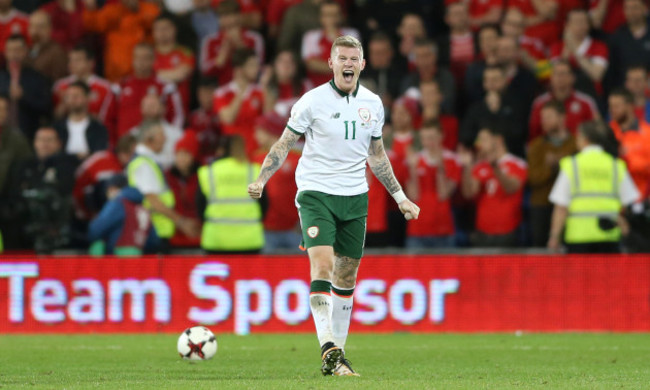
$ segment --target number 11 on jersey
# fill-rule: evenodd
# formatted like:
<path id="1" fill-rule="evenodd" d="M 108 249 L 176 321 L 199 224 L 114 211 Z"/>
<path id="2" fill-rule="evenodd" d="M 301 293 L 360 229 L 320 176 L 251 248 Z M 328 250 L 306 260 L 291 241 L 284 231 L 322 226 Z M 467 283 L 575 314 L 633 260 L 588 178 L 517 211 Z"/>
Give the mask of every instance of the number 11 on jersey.
<path id="1" fill-rule="evenodd" d="M 356 134 L 356 120 L 352 121 L 351 120 L 352 128 L 352 140 L 355 140 Z M 345 138 L 347 141 L 349 134 L 349 125 L 350 121 L 344 121 L 345 127 Z"/>

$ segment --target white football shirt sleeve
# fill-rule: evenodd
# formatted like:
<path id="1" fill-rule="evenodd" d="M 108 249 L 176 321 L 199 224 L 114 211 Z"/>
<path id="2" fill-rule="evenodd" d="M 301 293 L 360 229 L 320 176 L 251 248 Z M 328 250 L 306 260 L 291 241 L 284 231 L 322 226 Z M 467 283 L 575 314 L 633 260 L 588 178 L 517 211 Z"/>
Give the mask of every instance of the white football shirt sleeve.
<path id="1" fill-rule="evenodd" d="M 303 134 L 310 128 L 312 123 L 312 119 L 311 108 L 309 104 L 309 99 L 303 97 L 292 107 L 291 111 L 291 115 L 288 121 L 287 126 L 289 129 L 297 133 Z"/>
<path id="2" fill-rule="evenodd" d="M 383 128 L 385 119 L 384 114 L 384 110 L 383 105 L 380 104 L 378 108 L 376 113 L 377 117 L 377 122 L 376 120 L 375 126 L 372 132 L 371 137 L 375 139 L 383 137 L 382 136 Z"/>

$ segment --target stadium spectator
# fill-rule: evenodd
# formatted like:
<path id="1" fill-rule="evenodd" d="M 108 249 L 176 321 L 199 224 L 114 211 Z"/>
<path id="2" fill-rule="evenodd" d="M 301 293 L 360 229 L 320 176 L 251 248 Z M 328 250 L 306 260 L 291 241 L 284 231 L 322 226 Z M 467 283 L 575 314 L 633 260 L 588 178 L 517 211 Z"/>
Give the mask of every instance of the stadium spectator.
<path id="1" fill-rule="evenodd" d="M 632 94 L 634 101 L 634 109 L 636 118 L 640 121 L 650 122 L 650 99 L 648 99 L 648 74 L 646 68 L 643 66 L 632 66 L 626 71 L 625 88 Z"/>
<path id="2" fill-rule="evenodd" d="M 435 80 L 437 81 L 444 99 L 442 105 L 443 111 L 450 113 L 455 113 L 456 95 L 456 90 L 454 76 L 448 69 L 437 65 L 437 45 L 431 40 L 426 39 L 417 41 L 413 50 L 415 57 L 416 70 L 405 76 L 401 84 L 401 91 L 404 92 L 411 87 L 417 87 L 421 82 Z"/>
<path id="3" fill-rule="evenodd" d="M 642 65 L 647 68 L 650 67 L 650 30 L 648 27 L 648 8 L 644 0 L 624 0 L 623 9 L 626 23 L 617 29 L 609 38 L 608 44 L 610 55 L 610 65 L 608 75 L 610 87 L 617 87 L 622 85 L 624 81 L 624 73 L 628 67 L 635 65 Z"/>
<path id="4" fill-rule="evenodd" d="M 550 57 L 551 61 L 562 59 L 570 62 L 577 76 L 576 88 L 588 93 L 593 96 L 601 95 L 603 93 L 601 82 L 609 64 L 609 54 L 607 46 L 601 41 L 594 39 L 589 36 L 589 19 L 587 11 L 583 9 L 575 9 L 568 12 L 564 33 L 563 40 L 557 42 L 550 47 Z"/>
<path id="5" fill-rule="evenodd" d="M 196 193 L 198 189 L 198 182 L 197 171 L 199 166 L 198 162 L 199 152 L 199 145 L 195 132 L 190 130 L 185 132 L 182 138 L 178 140 L 175 146 L 174 162 L 171 168 L 165 172 L 166 180 L 176 200 L 174 208 L 177 213 L 183 217 L 195 219 L 199 216 L 196 203 Z M 199 237 L 189 237 L 179 230 L 177 230 L 169 241 L 172 247 L 198 247 L 200 243 Z"/>
<path id="6" fill-rule="evenodd" d="M 421 41 L 427 39 L 427 32 L 422 17 L 417 13 L 405 13 L 402 17 L 401 21 L 397 29 L 397 34 L 399 38 L 398 53 L 407 61 L 409 71 L 412 71 L 416 69 L 415 49 L 418 41 Z M 437 55 L 437 45 L 435 50 Z M 437 56 L 435 62 L 437 62 Z"/>
<path id="7" fill-rule="evenodd" d="M 507 92 L 513 96 L 517 96 L 524 107 L 523 115 L 527 119 L 529 108 L 538 90 L 538 84 L 534 75 L 527 69 L 520 65 L 519 59 L 522 51 L 518 46 L 516 40 L 511 37 L 503 36 L 498 39 L 497 46 L 497 63 L 504 68 L 507 83 L 506 88 Z"/>
<path id="8" fill-rule="evenodd" d="M 275 111 L 277 115 L 286 118 L 290 117 L 290 110 L 298 99 L 306 92 L 315 86 L 312 83 L 309 79 L 303 78 L 303 72 L 295 54 L 290 51 L 286 50 L 278 53 L 273 63 L 265 68 L 260 79 L 260 85 L 263 89 L 265 100 L 265 112 Z"/>
<path id="9" fill-rule="evenodd" d="M 83 15 L 84 28 L 89 32 L 98 33 L 104 35 L 104 76 L 112 82 L 118 82 L 124 77 L 130 74 L 133 70 L 135 48 L 140 42 L 151 41 L 151 30 L 153 22 L 160 12 L 159 7 L 153 3 L 137 0 L 121 0 L 107 4 L 99 9 L 97 7 L 97 0 L 84 0 L 85 9 Z"/>
<path id="10" fill-rule="evenodd" d="M 400 61 L 400 58 L 395 56 L 394 48 L 391 40 L 389 36 L 382 32 L 376 32 L 370 39 L 368 43 L 368 50 L 365 56 L 367 58 L 366 67 L 360 76 L 361 84 L 377 94 L 381 98 L 384 105 L 385 112 L 388 114 L 393 101 L 399 96 L 400 90 L 400 78 L 405 73 L 406 65 L 404 61 Z"/>
<path id="11" fill-rule="evenodd" d="M 267 35 L 273 43 L 276 41 L 281 30 L 280 28 L 283 22 L 284 17 L 289 8 L 302 2 L 302 0 L 268 0 L 264 19 L 267 29 Z"/>
<path id="12" fill-rule="evenodd" d="M 507 81 L 504 68 L 497 66 L 485 68 L 483 82 L 486 93 L 483 99 L 474 103 L 469 107 L 461 124 L 459 137 L 462 144 L 468 148 L 472 148 L 476 141 L 479 132 L 487 126 L 494 126 L 502 132 L 508 150 L 518 156 L 524 156 L 524 148 L 527 136 L 525 109 L 521 102 L 523 98 L 514 92 L 507 91 Z"/>
<path id="13" fill-rule="evenodd" d="M 609 35 L 616 31 L 621 26 L 626 23 L 623 8 L 624 0 L 589 0 L 589 15 L 592 27 L 595 29 L 600 30 Z"/>
<path id="14" fill-rule="evenodd" d="M 220 26 L 219 31 L 215 34 L 208 37 L 203 41 L 200 56 L 200 68 L 203 76 L 216 77 L 220 86 L 225 86 L 233 79 L 234 73 L 233 55 L 235 51 L 246 48 L 253 49 L 257 55 L 258 61 L 261 64 L 264 60 L 264 41 L 261 35 L 257 32 L 245 29 L 242 25 L 242 18 L 239 6 L 235 0 L 226 0 L 221 2 L 218 9 Z"/>
<path id="15" fill-rule="evenodd" d="M 116 174 L 122 172 L 134 155 L 137 142 L 135 136 L 128 134 L 119 139 L 115 146 L 114 150 L 104 150 L 96 152 L 91 155 L 79 166 L 75 172 L 75 182 L 73 193 L 75 216 L 78 220 L 85 221 L 93 217 L 98 213 L 105 202 L 105 182 Z"/>
<path id="16" fill-rule="evenodd" d="M 90 154 L 107 149 L 109 145 L 109 136 L 106 127 L 96 119 L 91 116 L 88 110 L 90 94 L 90 89 L 83 81 L 76 81 L 68 86 L 65 91 L 64 98 L 64 102 L 66 106 L 67 117 L 61 120 L 57 121 L 54 125 L 63 146 L 64 153 L 75 156 L 79 159 L 80 162 L 87 158 Z"/>
<path id="17" fill-rule="evenodd" d="M 164 130 L 166 140 L 161 152 L 157 154 L 156 162 L 165 170 L 170 168 L 174 162 L 175 147 L 177 143 L 183 136 L 183 129 L 166 121 L 163 116 L 164 112 L 164 107 L 160 99 L 155 94 L 148 94 L 142 98 L 140 106 L 142 121 L 140 125 L 130 130 L 131 134 L 137 134 L 143 124 L 148 123 L 158 123 Z"/>
<path id="18" fill-rule="evenodd" d="M 157 234 L 161 239 L 161 249 L 164 253 L 169 251 L 169 241 L 174 234 L 176 228 L 181 229 L 188 237 L 196 237 L 199 232 L 199 228 L 195 220 L 183 216 L 174 211 L 175 198 L 166 181 L 163 171 L 156 161 L 166 144 L 165 133 L 161 125 L 156 122 L 149 122 L 142 125 L 139 130 L 139 142 L 135 149 L 136 155 L 129 163 L 126 169 L 129 185 L 138 189 L 144 196 L 143 205 L 152 212 L 152 221 Z"/>
<path id="19" fill-rule="evenodd" d="M 93 51 L 84 46 L 76 46 L 68 53 L 68 70 L 70 75 L 57 81 L 53 87 L 53 97 L 55 118 L 61 118 L 67 115 L 66 106 L 64 102 L 64 96 L 66 88 L 74 82 L 81 81 L 85 83 L 91 89 L 89 104 L 89 112 L 105 125 L 109 131 L 109 140 L 111 145 L 115 145 L 117 141 L 116 122 L 117 97 L 113 91 L 117 89 L 108 81 L 98 76 L 94 73 L 95 65 L 95 55 Z"/>
<path id="20" fill-rule="evenodd" d="M 476 199 L 476 214 L 475 231 L 471 238 L 471 245 L 481 247 L 511 247 L 517 245 L 517 229 L 522 220 L 522 208 L 523 192 L 527 176 L 527 167 L 525 162 L 509 153 L 507 149 L 504 134 L 493 128 L 482 128 L 477 137 L 477 145 L 479 161 L 475 163 L 472 153 L 468 151 L 462 151 L 459 155 L 459 160 L 463 167 L 462 183 L 461 187 L 463 196 L 469 199 Z"/>
<path id="21" fill-rule="evenodd" d="M 242 26 L 251 30 L 261 30 L 263 19 L 261 7 L 266 7 L 266 0 L 264 2 L 245 0 L 237 0 L 237 3 L 241 12 Z M 228 0 L 212 0 L 212 6 L 218 8 L 225 1 L 230 1 Z"/>
<path id="22" fill-rule="evenodd" d="M 68 51 L 74 47 L 84 39 L 83 12 L 84 7 L 82 0 L 55 0 L 41 6 L 40 10 L 48 14 L 52 25 L 52 39 L 64 47 Z"/>
<path id="23" fill-rule="evenodd" d="M 437 123 L 425 122 L 419 132 L 419 137 L 422 148 L 420 152 L 412 154 L 408 159 L 410 174 L 407 190 L 407 194 L 410 199 L 426 206 L 417 219 L 408 221 L 407 230 L 406 247 L 412 249 L 421 248 L 454 247 L 454 224 L 450 200 L 461 180 L 461 169 L 454 154 L 443 147 L 443 131 Z"/>
<path id="24" fill-rule="evenodd" d="M 263 114 L 264 102 L 264 94 L 261 88 L 256 82 L 260 70 L 259 59 L 254 51 L 250 49 L 239 49 L 233 55 L 234 79 L 229 83 L 217 89 L 214 100 L 214 112 L 218 113 L 223 135 L 238 135 L 242 136 L 246 145 L 247 154 L 251 157 L 258 146 L 254 138 L 254 126 L 256 118 Z"/>
<path id="25" fill-rule="evenodd" d="M 290 50 L 296 53 L 300 53 L 302 38 L 306 32 L 319 27 L 320 3 L 324 0 L 304 0 L 296 4 L 291 6 L 286 12 L 281 25 L 276 45 L 276 51 Z"/>
<path id="26" fill-rule="evenodd" d="M 298 215 L 295 208 L 295 200 L 297 189 L 295 181 L 295 171 L 301 154 L 295 150 L 290 150 L 284 163 L 265 186 L 266 210 L 263 217 L 265 242 L 263 250 L 264 253 L 271 253 L 281 250 L 297 251 L 302 238 L 300 232 Z M 255 129 L 255 137 L 260 148 L 256 152 L 253 161 L 261 166 L 272 145 L 279 139 L 285 129 L 286 119 L 272 112 L 257 118 Z"/>
<path id="27" fill-rule="evenodd" d="M 355 28 L 362 32 L 362 37 L 366 40 L 375 33 L 381 31 L 388 32 L 393 40 L 397 39 L 398 27 L 406 15 L 419 15 L 423 20 L 416 22 L 422 25 L 423 31 L 437 32 L 444 27 L 442 2 L 401 1 L 397 2 L 390 0 L 375 0 L 354 3 L 357 17 L 349 18 Z"/>
<path id="28" fill-rule="evenodd" d="M 567 130 L 565 124 L 565 107 L 557 101 L 550 101 L 544 104 L 541 113 L 541 123 L 544 134 L 532 140 L 529 146 L 527 155 L 528 169 L 528 183 L 531 191 L 530 196 L 530 222 L 532 237 L 532 245 L 536 247 L 545 247 L 548 241 L 553 206 L 548 199 L 551 189 L 559 171 L 559 161 L 564 157 L 573 154 L 577 151 L 574 138 Z"/>
<path id="29" fill-rule="evenodd" d="M 18 127 L 31 141 L 41 122 L 49 118 L 51 111 L 50 85 L 45 77 L 30 67 L 25 65 L 28 50 L 27 43 L 24 37 L 20 35 L 11 35 L 5 43 L 5 67 L 0 72 L 0 94 L 9 96 L 10 102 L 10 124 Z"/>
<path id="30" fill-rule="evenodd" d="M 559 60 L 553 63 L 552 68 L 549 91 L 536 98 L 533 103 L 530 117 L 529 130 L 529 139 L 531 140 L 542 134 L 541 121 L 541 110 L 544 104 L 549 101 L 554 100 L 564 103 L 566 116 L 566 126 L 570 133 L 575 135 L 577 128 L 580 123 L 600 117 L 594 99 L 584 93 L 574 90 L 575 77 L 570 64 L 564 60 Z"/>
<path id="31" fill-rule="evenodd" d="M 637 188 L 643 196 L 650 187 L 650 126 L 647 122 L 638 120 L 634 112 L 634 99 L 630 92 L 624 89 L 616 89 L 610 93 L 608 100 L 610 121 L 609 125 L 619 143 L 619 157 L 627 164 L 627 168 Z"/>
<path id="32" fill-rule="evenodd" d="M 622 207 L 629 205 L 636 201 L 640 195 L 626 168 L 625 163 L 605 152 L 601 146 L 606 142 L 609 130 L 605 124 L 600 121 L 589 121 L 580 125 L 575 141 L 580 152 L 576 155 L 563 158 L 560 162 L 560 172 L 552 189 L 549 199 L 555 205 L 547 247 L 553 251 L 559 251 L 563 229 L 564 242 L 568 253 L 619 253 L 621 235 L 627 235 L 627 223 L 620 214 Z"/>
<path id="33" fill-rule="evenodd" d="M 195 34 L 199 43 L 199 47 L 196 49 L 200 50 L 200 46 L 204 39 L 211 35 L 216 34 L 219 30 L 219 19 L 216 10 L 211 5 L 211 0 L 193 0 L 194 8 L 190 14 L 191 24 Z"/>
<path id="34" fill-rule="evenodd" d="M 479 52 L 476 60 L 469 64 L 464 76 L 465 90 L 464 90 L 466 104 L 470 105 L 474 102 L 480 100 L 483 96 L 485 92 L 483 88 L 483 72 L 487 66 L 492 66 L 497 65 L 498 61 L 497 53 L 500 34 L 497 25 L 487 25 L 482 27 L 478 32 L 478 44 Z"/>
<path id="35" fill-rule="evenodd" d="M 518 9 L 525 17 L 526 35 L 536 38 L 542 41 L 547 47 L 553 44 L 560 36 L 562 22 L 559 17 L 560 5 L 562 4 L 557 0 L 508 0 L 508 9 Z"/>
<path id="36" fill-rule="evenodd" d="M 87 238 L 91 245 L 89 251 L 91 255 L 139 256 L 146 252 L 150 253 L 155 252 L 159 243 L 159 239 L 152 225 L 149 211 L 142 206 L 144 196 L 136 188 L 128 186 L 128 179 L 123 175 L 114 175 L 107 183 L 106 196 L 108 200 L 100 212 L 89 224 Z"/>
<path id="37" fill-rule="evenodd" d="M 458 133 L 459 123 L 457 117 L 443 112 L 441 106 L 443 99 L 438 83 L 434 80 L 421 82 L 418 89 L 414 88 L 410 88 L 405 94 L 405 96 L 418 100 L 421 107 L 421 116 L 419 116 L 422 123 L 427 122 L 438 122 L 443 135 L 443 147 L 449 150 L 455 150 L 458 142 Z M 415 123 L 415 127 L 419 127 L 419 123 Z"/>
<path id="38" fill-rule="evenodd" d="M 17 129 L 13 127 L 8 123 L 9 115 L 9 101 L 7 97 L 0 95 L 0 198 L 5 191 L 5 187 L 10 169 L 13 165 L 18 164 L 31 157 L 33 153 L 25 136 Z"/>
<path id="39" fill-rule="evenodd" d="M 184 111 L 181 97 L 174 84 L 164 83 L 155 76 L 154 69 L 155 56 L 154 49 L 150 44 L 140 43 L 133 48 L 133 74 L 123 80 L 121 84 L 117 108 L 117 139 L 128 132 L 142 120 L 141 103 L 144 97 L 151 94 L 162 100 L 165 105 L 163 114 L 167 121 L 177 127 L 181 127 L 184 122 Z"/>
<path id="40" fill-rule="evenodd" d="M 319 13 L 320 28 L 310 30 L 305 33 L 302 40 L 301 51 L 301 57 L 306 66 L 307 76 L 315 87 L 328 82 L 331 78 L 331 70 L 328 63 L 330 55 L 332 44 L 337 37 L 347 35 L 360 39 L 359 32 L 355 29 L 347 27 L 343 27 L 343 18 L 340 4 L 333 0 L 325 0 L 320 4 Z"/>
<path id="41" fill-rule="evenodd" d="M 547 60 L 546 47 L 542 41 L 525 33 L 526 19 L 523 13 L 518 8 L 509 8 L 505 13 L 501 25 L 501 29 L 503 36 L 514 38 L 521 49 L 520 54 L 520 60 L 521 64 L 534 73 L 539 78 L 546 78 L 542 71 L 543 65 Z"/>
<path id="42" fill-rule="evenodd" d="M 198 103 L 198 107 L 191 113 L 188 119 L 189 128 L 195 131 L 199 144 L 200 150 L 198 163 L 202 164 L 214 157 L 220 140 L 221 130 L 219 125 L 218 116 L 213 110 L 213 100 L 216 89 L 216 82 L 210 79 L 203 79 L 198 84 L 196 91 L 196 99 Z"/>
<path id="43" fill-rule="evenodd" d="M 204 220 L 201 238 L 201 248 L 209 253 L 259 253 L 264 245 L 264 235 L 262 219 L 262 211 L 259 202 L 250 198 L 247 191 L 247 187 L 260 173 L 260 164 L 249 162 L 244 139 L 238 135 L 232 135 L 229 139 L 227 156 L 208 165 L 200 167 L 198 172 L 200 191 L 197 191 L 197 206 Z"/>
<path id="44" fill-rule="evenodd" d="M 52 27 L 49 15 L 43 11 L 36 11 L 29 16 L 29 34 L 31 41 L 31 47 L 26 62 L 26 64 L 48 78 L 52 82 L 67 75 L 67 53 L 61 45 L 52 39 Z"/>
<path id="45" fill-rule="evenodd" d="M 464 86 L 464 77 L 467 67 L 476 59 L 475 39 L 470 26 L 470 20 L 468 7 L 466 3 L 462 2 L 455 2 L 448 5 L 445 10 L 445 22 L 450 30 L 448 34 L 444 34 L 436 39 L 439 49 L 438 60 L 438 64 L 448 66 L 455 78 L 457 90 L 463 90 Z"/>
<path id="46" fill-rule="evenodd" d="M 6 40 L 7 41 L 11 35 L 21 35 L 27 39 L 28 35 L 28 26 L 29 24 L 28 15 L 12 7 L 12 0 L 0 0 L 0 48 L 4 54 Z"/>

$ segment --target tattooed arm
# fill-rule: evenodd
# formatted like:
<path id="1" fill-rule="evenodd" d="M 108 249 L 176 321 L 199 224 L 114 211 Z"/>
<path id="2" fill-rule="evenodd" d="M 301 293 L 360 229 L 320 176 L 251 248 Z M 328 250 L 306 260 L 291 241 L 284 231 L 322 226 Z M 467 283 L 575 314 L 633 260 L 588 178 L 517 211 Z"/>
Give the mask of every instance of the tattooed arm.
<path id="1" fill-rule="evenodd" d="M 372 139 L 369 149 L 369 155 L 367 159 L 368 164 L 376 178 L 380 181 L 397 202 L 401 211 L 407 219 L 417 219 L 419 214 L 420 209 L 417 205 L 406 198 L 399 183 L 395 177 L 389 160 L 386 154 L 383 143 L 383 139 Z"/>
<path id="2" fill-rule="evenodd" d="M 248 193 L 252 198 L 257 199 L 261 197 L 264 186 L 275 172 L 282 166 L 289 152 L 296 142 L 301 136 L 290 130 L 285 128 L 285 129 L 280 139 L 274 144 L 264 160 L 260 173 L 256 181 L 248 186 Z"/>

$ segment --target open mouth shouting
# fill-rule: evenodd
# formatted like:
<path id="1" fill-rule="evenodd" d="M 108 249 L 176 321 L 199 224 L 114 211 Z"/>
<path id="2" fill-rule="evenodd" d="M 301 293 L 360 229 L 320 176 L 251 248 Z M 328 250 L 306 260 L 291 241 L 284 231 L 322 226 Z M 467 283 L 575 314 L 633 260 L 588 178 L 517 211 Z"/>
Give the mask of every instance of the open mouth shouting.
<path id="1" fill-rule="evenodd" d="M 352 70 L 344 70 L 343 73 L 343 77 L 345 81 L 349 83 L 353 81 L 354 75 L 354 71 Z"/>

